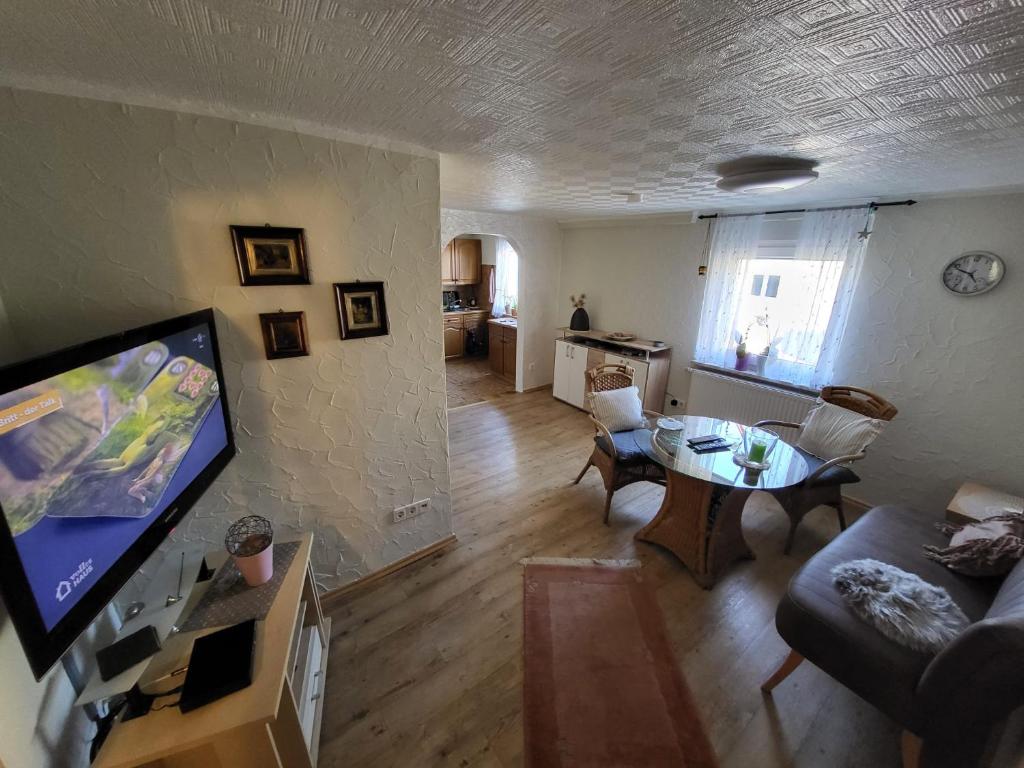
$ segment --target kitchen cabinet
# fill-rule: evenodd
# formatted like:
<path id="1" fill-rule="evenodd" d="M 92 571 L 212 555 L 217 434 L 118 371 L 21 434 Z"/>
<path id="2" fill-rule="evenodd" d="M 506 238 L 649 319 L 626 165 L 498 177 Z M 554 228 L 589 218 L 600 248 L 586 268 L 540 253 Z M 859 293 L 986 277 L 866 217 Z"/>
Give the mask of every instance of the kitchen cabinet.
<path id="1" fill-rule="evenodd" d="M 513 326 L 503 325 L 496 322 L 489 322 L 489 364 L 492 371 L 514 382 L 516 378 L 516 357 L 517 329 Z"/>
<path id="2" fill-rule="evenodd" d="M 555 398 L 587 410 L 586 395 L 589 389 L 586 372 L 604 364 L 619 364 L 634 368 L 633 380 L 645 409 L 658 412 L 663 411 L 671 357 L 669 347 L 655 345 L 651 342 L 640 340 L 632 342 L 610 342 L 603 331 L 580 332 L 563 329 L 564 338 L 555 341 L 555 356 L 553 394 Z"/>
<path id="3" fill-rule="evenodd" d="M 464 352 L 464 330 L 461 326 L 455 327 L 446 324 L 444 328 L 444 355 L 446 359 L 463 356 Z"/>
<path id="4" fill-rule="evenodd" d="M 441 282 L 445 285 L 475 285 L 481 281 L 482 242 L 478 239 L 468 238 L 455 238 L 444 250 L 441 261 Z"/>
<path id="5" fill-rule="evenodd" d="M 441 281 L 443 285 L 447 285 L 454 284 L 455 280 L 454 240 L 447 245 L 442 255 L 441 264 Z"/>
<path id="6" fill-rule="evenodd" d="M 481 281 L 482 243 L 480 239 L 455 239 L 454 244 L 455 279 L 456 284 L 467 285 L 475 285 Z"/>
<path id="7" fill-rule="evenodd" d="M 571 404 L 579 408 L 585 408 L 586 377 L 585 373 L 588 367 L 588 351 L 586 347 L 559 340 L 555 342 L 555 358 L 553 391 L 555 397 Z"/>
<path id="8" fill-rule="evenodd" d="M 445 359 L 463 356 L 466 352 L 466 341 L 468 332 L 472 330 L 476 333 L 478 340 L 482 340 L 487 320 L 487 312 L 482 310 L 445 313 L 443 318 L 444 342 L 444 353 Z"/>

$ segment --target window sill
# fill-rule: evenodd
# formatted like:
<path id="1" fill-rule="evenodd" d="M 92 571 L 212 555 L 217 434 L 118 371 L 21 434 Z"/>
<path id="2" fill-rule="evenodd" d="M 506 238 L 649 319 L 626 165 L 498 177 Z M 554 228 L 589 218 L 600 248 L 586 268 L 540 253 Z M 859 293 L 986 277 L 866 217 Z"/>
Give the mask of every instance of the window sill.
<path id="1" fill-rule="evenodd" d="M 809 397 L 818 398 L 819 390 L 772 379 L 747 372 L 696 361 L 691 361 L 691 370 L 702 371 L 766 386 Z"/>

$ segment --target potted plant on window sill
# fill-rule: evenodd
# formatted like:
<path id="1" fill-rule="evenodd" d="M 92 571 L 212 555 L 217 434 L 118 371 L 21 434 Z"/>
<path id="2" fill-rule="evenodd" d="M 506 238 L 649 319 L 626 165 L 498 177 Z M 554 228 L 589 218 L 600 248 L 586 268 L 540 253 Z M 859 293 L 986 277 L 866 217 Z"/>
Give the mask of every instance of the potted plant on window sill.
<path id="1" fill-rule="evenodd" d="M 743 372 L 749 371 L 763 376 L 765 365 L 769 357 L 772 344 L 772 339 L 769 326 L 769 317 L 767 311 L 763 314 L 758 316 L 748 325 L 744 333 L 734 332 L 737 343 L 735 351 L 735 370 Z M 760 353 L 751 353 L 748 346 L 752 329 L 756 326 L 764 329 L 763 338 L 767 341 Z"/>

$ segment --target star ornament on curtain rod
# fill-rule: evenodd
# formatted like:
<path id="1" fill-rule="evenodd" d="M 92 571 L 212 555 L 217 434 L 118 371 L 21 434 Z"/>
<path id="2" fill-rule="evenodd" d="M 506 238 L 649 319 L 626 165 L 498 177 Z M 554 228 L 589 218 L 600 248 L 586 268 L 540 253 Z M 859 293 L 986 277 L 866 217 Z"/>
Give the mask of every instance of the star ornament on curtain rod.
<path id="1" fill-rule="evenodd" d="M 864 228 L 857 233 L 858 241 L 867 241 L 874 231 L 868 229 L 867 223 Z"/>

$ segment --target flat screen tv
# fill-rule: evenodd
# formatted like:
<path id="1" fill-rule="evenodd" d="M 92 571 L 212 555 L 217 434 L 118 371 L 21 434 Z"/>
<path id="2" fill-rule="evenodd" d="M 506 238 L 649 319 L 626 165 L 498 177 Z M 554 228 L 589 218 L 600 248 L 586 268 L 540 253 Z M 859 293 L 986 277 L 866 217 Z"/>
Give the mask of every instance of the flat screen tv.
<path id="1" fill-rule="evenodd" d="M 226 400 L 213 311 L 205 310 L 125 332 L 0 369 L 0 590 L 36 679 L 41 678 L 167 536 L 236 453 Z"/>

